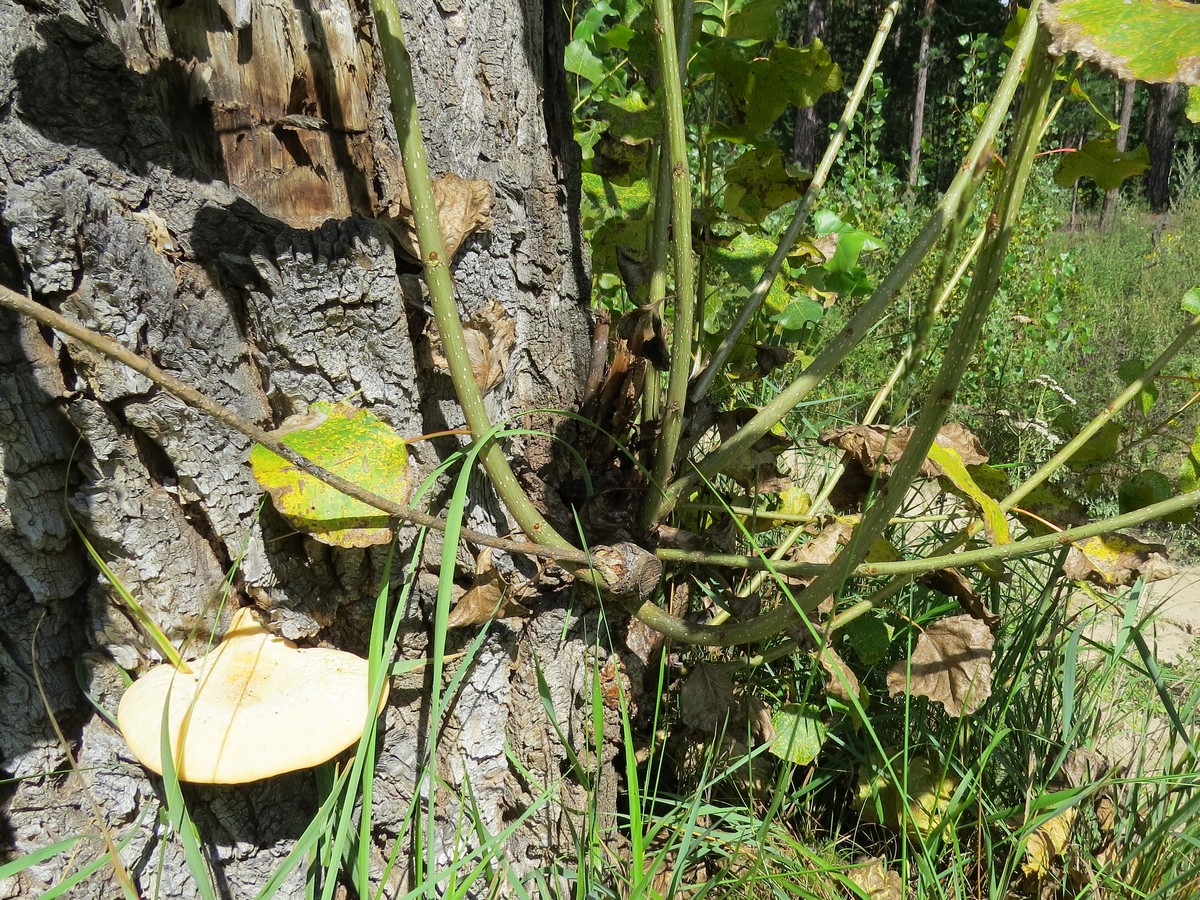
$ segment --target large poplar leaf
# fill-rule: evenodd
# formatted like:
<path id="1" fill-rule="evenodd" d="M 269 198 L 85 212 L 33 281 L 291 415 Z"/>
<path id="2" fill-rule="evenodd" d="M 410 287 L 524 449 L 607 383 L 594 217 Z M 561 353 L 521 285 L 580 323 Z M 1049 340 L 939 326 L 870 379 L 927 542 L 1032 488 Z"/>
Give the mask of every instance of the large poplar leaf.
<path id="1" fill-rule="evenodd" d="M 995 637 L 986 623 L 969 615 L 961 615 L 942 619 L 929 626 L 919 638 L 910 661 L 901 660 L 889 670 L 887 681 L 890 696 L 905 693 L 926 697 L 942 704 L 950 715 L 958 717 L 975 712 L 991 694 L 992 686 L 991 660 Z"/>
<path id="2" fill-rule="evenodd" d="M 803 48 L 794 48 L 785 43 L 777 43 L 764 55 L 749 60 L 736 53 L 714 48 L 707 61 L 726 88 L 734 111 L 741 121 L 737 125 L 713 127 L 710 138 L 743 143 L 753 141 L 768 130 L 791 104 L 802 108 L 812 106 L 823 94 L 841 89 L 842 79 L 840 70 L 819 40 Z"/>
<path id="3" fill-rule="evenodd" d="M 404 505 L 408 500 L 412 486 L 406 443 L 393 429 L 373 414 L 346 403 L 315 402 L 306 414 L 289 417 L 274 434 L 287 446 L 314 463 L 374 493 Z M 375 508 L 343 494 L 260 445 L 253 446 L 250 461 L 254 478 L 270 495 L 275 508 L 296 527 L 324 543 L 342 547 L 365 547 L 390 541 L 389 517 Z"/>
<path id="4" fill-rule="evenodd" d="M 811 174 L 785 162 L 778 148 L 750 148 L 725 170 L 724 210 L 744 223 L 761 224 L 768 214 L 785 204 L 799 198 L 812 178 Z"/>
<path id="5" fill-rule="evenodd" d="M 1056 183 L 1065 188 L 1071 188 L 1079 178 L 1090 177 L 1098 186 L 1107 191 L 1119 188 L 1124 181 L 1142 174 L 1148 170 L 1150 165 L 1148 147 L 1141 143 L 1133 151 L 1120 151 L 1112 138 L 1098 138 L 1086 141 L 1080 149 L 1063 155 L 1060 163 L 1053 176 Z"/>
<path id="6" fill-rule="evenodd" d="M 1124 80 L 1137 80 L 1153 83 L 1200 84 L 1200 5 L 1174 0 L 1061 0 L 1053 3 L 1042 3 L 1038 17 L 1055 40 L 1050 51 L 1057 53 L 1075 52 Z"/>

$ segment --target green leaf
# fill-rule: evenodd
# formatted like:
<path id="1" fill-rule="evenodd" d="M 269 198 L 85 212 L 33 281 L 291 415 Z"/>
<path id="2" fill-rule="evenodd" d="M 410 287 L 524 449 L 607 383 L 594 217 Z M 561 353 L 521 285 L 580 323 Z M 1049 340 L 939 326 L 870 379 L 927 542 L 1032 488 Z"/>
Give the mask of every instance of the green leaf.
<path id="1" fill-rule="evenodd" d="M 1181 466 L 1178 481 L 1178 493 L 1182 494 L 1191 492 L 1200 488 L 1200 427 L 1198 427 L 1188 453 Z M 1195 516 L 1195 509 L 1191 513 Z"/>
<path id="2" fill-rule="evenodd" d="M 808 173 L 786 164 L 779 149 L 772 147 L 767 149 L 753 148 L 743 153 L 725 172 L 724 208 L 727 214 L 743 222 L 761 224 L 769 213 L 801 196 L 812 176 Z"/>
<path id="3" fill-rule="evenodd" d="M 1090 467 L 1095 464 L 1109 462 L 1117 452 L 1119 438 L 1123 431 L 1122 425 L 1109 420 L 1070 458 L 1067 465 L 1074 469 Z"/>
<path id="4" fill-rule="evenodd" d="M 748 294 L 762 276 L 763 269 L 775 251 L 777 245 L 768 238 L 743 232 L 732 240 L 727 247 L 715 247 L 710 250 L 710 261 Z M 765 301 L 768 310 L 778 311 L 783 309 L 788 300 L 788 296 L 781 283 L 781 279 L 776 278 Z"/>
<path id="5" fill-rule="evenodd" d="M 725 50 L 714 52 L 707 61 L 724 87 L 741 124 L 716 126 L 710 134 L 711 138 L 743 143 L 752 141 L 765 133 L 791 104 L 802 108 L 812 106 L 823 94 L 840 89 L 842 82 L 840 70 L 819 41 L 803 48 L 794 48 L 784 43 L 775 44 L 768 54 L 749 60 Z"/>
<path id="6" fill-rule="evenodd" d="M 778 758 L 800 765 L 807 765 L 816 758 L 825 740 L 827 731 L 818 708 L 810 704 L 786 704 L 773 714 L 772 723 L 776 733 L 769 746 L 770 752 Z"/>
<path id="7" fill-rule="evenodd" d="M 1200 90 L 1193 87 L 1188 90 L 1187 100 L 1185 106 L 1185 115 L 1189 122 L 1200 124 Z"/>
<path id="8" fill-rule="evenodd" d="M 1193 288 L 1184 293 L 1181 303 L 1181 307 L 1184 311 L 1194 315 L 1200 315 L 1200 288 Z"/>
<path id="9" fill-rule="evenodd" d="M 587 43 L 591 42 L 602 29 L 606 18 L 619 14 L 607 0 L 593 0 L 588 10 L 574 30 L 572 35 L 573 39 Z"/>
<path id="10" fill-rule="evenodd" d="M 564 64 L 567 71 L 579 76 L 594 84 L 598 84 L 606 78 L 607 71 L 604 64 L 592 51 L 588 43 L 581 39 L 575 39 L 570 42 L 565 50 Z"/>
<path id="11" fill-rule="evenodd" d="M 783 311 L 771 320 L 787 331 L 798 331 L 803 329 L 809 324 L 819 323 L 824 316 L 825 311 L 822 304 L 808 297 L 800 297 L 790 301 Z"/>
<path id="12" fill-rule="evenodd" d="M 1124 361 L 1119 365 L 1118 370 L 1119 377 L 1127 383 L 1131 383 L 1145 372 L 1146 366 L 1142 359 L 1132 358 Z M 1158 398 L 1158 389 L 1154 382 L 1150 381 L 1139 393 L 1139 406 L 1144 417 L 1148 416 Z"/>
<path id="13" fill-rule="evenodd" d="M 1060 0 L 1054 3 L 1043 3 L 1039 9 L 1039 18 L 1055 40 L 1051 51 L 1057 53 L 1075 52 L 1125 81 L 1136 80 L 1154 83 L 1200 84 L 1200 6 L 1175 0 Z"/>
<path id="14" fill-rule="evenodd" d="M 778 36 L 780 23 L 779 12 L 783 0 L 748 0 L 742 8 L 732 13 L 728 18 L 724 37 L 738 40 L 775 41 Z"/>
<path id="15" fill-rule="evenodd" d="M 290 417 L 276 433 L 283 443 L 312 462 L 372 492 L 402 504 L 407 503 L 412 486 L 406 442 L 374 414 L 343 403 L 316 402 L 305 415 Z M 251 451 L 250 462 L 255 479 L 271 496 L 275 508 L 294 525 L 324 543 L 342 547 L 365 547 L 390 541 L 389 516 L 334 489 L 258 444 Z"/>
<path id="16" fill-rule="evenodd" d="M 860 661 L 865 665 L 873 665 L 883 660 L 887 655 L 892 636 L 892 628 L 875 613 L 869 613 L 854 620 L 844 628 L 844 633 L 847 641 Z"/>
<path id="17" fill-rule="evenodd" d="M 1088 177 L 1094 180 L 1098 186 L 1106 190 L 1116 189 L 1127 179 L 1143 174 L 1149 167 L 1149 156 L 1147 146 L 1142 143 L 1132 151 L 1119 151 L 1113 138 L 1098 138 L 1087 141 L 1080 150 L 1064 155 L 1054 175 L 1055 183 L 1069 189 L 1079 178 Z"/>

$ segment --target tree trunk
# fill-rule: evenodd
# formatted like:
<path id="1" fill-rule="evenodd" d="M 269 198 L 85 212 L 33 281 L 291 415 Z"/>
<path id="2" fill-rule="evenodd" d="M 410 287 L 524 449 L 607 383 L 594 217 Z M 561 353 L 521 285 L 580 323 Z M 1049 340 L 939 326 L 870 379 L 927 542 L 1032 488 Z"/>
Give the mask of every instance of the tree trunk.
<path id="1" fill-rule="evenodd" d="M 1137 81 L 1130 80 L 1123 83 L 1123 90 L 1120 96 L 1118 114 L 1119 127 L 1116 142 L 1117 150 L 1123 152 L 1127 149 L 1132 109 L 1135 100 Z M 1120 188 L 1115 188 L 1106 192 L 1100 223 L 1100 230 L 1109 230 L 1114 222 L 1120 194 Z"/>
<path id="2" fill-rule="evenodd" d="M 303 0 L 298 6 L 221 0 L 155 3 L 0 2 L 0 280 L 120 341 L 240 414 L 267 428 L 316 401 L 351 398 L 409 436 L 461 427 L 462 415 L 431 355 L 422 285 L 379 221 L 403 178 L 368 9 L 360 0 Z M 98 834 L 82 790 L 94 798 L 144 896 L 197 897 L 179 842 L 163 837 L 161 780 L 147 775 L 84 694 L 112 712 L 123 686 L 120 670 L 143 670 L 154 655 L 87 560 L 68 518 L 68 508 L 104 559 L 178 645 L 195 629 L 194 647 L 219 628 L 213 603 L 226 571 L 245 550 L 234 580 L 241 605 L 255 603 L 287 638 L 364 652 L 384 551 L 333 549 L 296 534 L 261 498 L 246 466 L 249 444 L 86 346 L 0 313 L 0 578 L 6 599 L 0 658 L 3 843 L 20 856 L 74 833 Z M 587 280 L 577 223 L 578 168 L 561 68 L 564 23 L 557 3 L 528 0 L 406 0 L 402 5 L 432 168 L 491 182 L 497 197 L 491 230 L 469 239 L 453 267 L 464 313 L 499 299 L 518 334 L 505 381 L 487 397 L 494 415 L 577 405 L 588 356 Z M 512 879 L 574 853 L 578 810 L 615 810 L 619 721 L 610 708 L 590 794 L 563 775 L 569 758 L 559 735 L 585 748 L 595 670 L 612 660 L 594 611 L 574 609 L 567 591 L 535 583 L 529 619 L 494 622 L 449 712 L 438 749 L 438 866 L 446 866 L 532 809 L 492 868 Z M 223 896 L 253 897 L 312 817 L 317 800 L 312 774 L 299 773 L 239 788 L 185 789 Z M 376 766 L 373 880 L 399 843 L 386 897 L 412 886 L 413 813 L 427 731 L 427 671 L 394 682 Z M 548 437 L 513 448 L 529 487 L 556 513 L 555 486 L 568 467 Z M 401 652 L 424 655 L 438 576 L 424 568 L 407 610 Z M 2 896 L 36 896 L 72 868 L 57 856 L 0 885 Z M 488 489 L 473 491 L 467 524 L 503 533 L 510 527 Z M 413 464 L 422 477 L 460 442 L 447 438 L 412 445 Z M 66 750 L 54 736 L 34 676 L 36 671 L 83 775 L 67 774 Z M 119 897 L 111 867 L 103 867 L 69 896 Z M 277 896 L 302 896 L 305 873 L 296 871 Z M 80 845 L 75 870 L 103 852 L 95 841 Z M 560 421 L 525 416 L 520 422 L 553 431 Z M 558 719 L 549 722 L 538 672 Z M 477 632 L 467 628 L 450 641 L 464 646 Z M 462 574 L 470 576 L 471 555 L 460 547 Z M 531 567 L 506 558 L 503 571 Z"/>
<path id="3" fill-rule="evenodd" d="M 921 23 L 922 27 L 917 60 L 917 76 L 913 110 L 913 120 L 910 145 L 910 157 L 907 183 L 910 190 L 916 187 L 919 180 L 921 148 L 924 130 L 925 103 L 928 78 L 928 56 L 930 47 L 932 26 L 936 0 L 925 0 Z"/>
<path id="4" fill-rule="evenodd" d="M 802 168 L 811 171 L 816 165 L 819 153 L 825 149 L 818 144 L 821 128 L 815 105 L 799 109 L 794 136 L 793 161 Z M 809 43 L 815 39 L 824 39 L 826 26 L 828 0 L 810 0 L 808 8 L 808 17 L 804 40 Z"/>
<path id="5" fill-rule="evenodd" d="M 1170 178 L 1175 141 L 1176 124 L 1175 111 L 1180 94 L 1179 84 L 1150 84 L 1149 88 L 1149 101 L 1145 131 L 1145 136 L 1150 158 L 1150 167 L 1145 180 L 1145 192 L 1152 210 L 1157 213 L 1167 213 L 1170 208 Z"/>

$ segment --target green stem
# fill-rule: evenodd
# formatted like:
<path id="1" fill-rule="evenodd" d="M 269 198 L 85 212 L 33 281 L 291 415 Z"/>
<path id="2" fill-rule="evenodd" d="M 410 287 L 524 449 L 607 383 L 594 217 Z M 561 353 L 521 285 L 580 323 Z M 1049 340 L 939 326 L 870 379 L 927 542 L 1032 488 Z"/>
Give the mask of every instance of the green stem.
<path id="1" fill-rule="evenodd" d="M 1031 12 L 975 141 L 957 175 L 928 222 L 889 274 L 849 322 L 800 376 L 741 429 L 701 461 L 694 472 L 680 477 L 666 489 L 666 496 L 660 505 L 660 516 L 703 479 L 710 479 L 748 452 L 751 446 L 781 420 L 843 361 L 847 355 L 870 330 L 900 289 L 918 268 L 945 229 L 985 155 L 990 157 L 992 145 L 1016 92 L 1032 51 L 1037 30 L 1036 15 Z"/>
<path id="2" fill-rule="evenodd" d="M 1037 554 L 1092 537 L 1139 525 L 1147 521 L 1200 505 L 1200 489 L 1122 515 L 1021 541 L 952 554 L 887 563 L 859 564 L 846 573 L 854 577 L 890 576 L 912 577 L 951 567 L 965 567 L 996 563 Z M 688 625 L 667 636 L 688 643 L 716 646 L 729 646 L 766 640 L 783 632 L 799 619 L 795 608 L 789 606 L 775 609 L 743 623 L 717 628 L 707 625 Z M 763 558 L 662 549 L 656 553 L 664 562 L 716 565 L 754 570 L 772 569 L 782 575 L 810 576 L 823 569 L 822 575 L 827 575 L 835 566 L 822 567 L 804 563 L 773 563 Z M 803 607 L 807 613 L 818 604 L 810 586 L 801 597 Z"/>
<path id="3" fill-rule="evenodd" d="M 742 306 L 736 319 L 714 353 L 712 359 L 694 382 L 689 395 L 691 402 L 696 403 L 707 395 L 714 379 L 723 368 L 745 329 L 758 311 L 769 292 L 795 242 L 827 180 L 845 139 L 848 135 L 861 100 L 865 96 L 900 4 L 899 0 L 893 0 L 886 9 L 855 85 L 849 96 L 838 125 L 798 206 L 789 225 L 751 294 Z"/>
<path id="4" fill-rule="evenodd" d="M 479 388 L 474 379 L 445 250 L 421 130 L 409 56 L 404 44 L 399 12 L 393 0 L 372 0 L 371 8 L 377 26 L 397 134 L 400 141 L 410 203 L 413 212 L 424 273 L 455 392 L 474 440 L 483 440 L 493 429 Z M 518 483 L 502 447 L 492 441 L 481 453 L 481 461 L 492 485 L 521 530 L 536 544 L 562 550 L 576 550 L 552 528 Z"/>
<path id="5" fill-rule="evenodd" d="M 1174 340 L 1150 365 L 1142 374 L 1135 379 L 1071 440 L 1064 445 L 1056 454 L 1000 503 L 1001 509 L 1007 510 L 1012 508 L 1055 473 L 1122 409 L 1140 395 L 1169 361 L 1174 358 L 1200 329 L 1200 316 L 1195 316 Z"/>
<path id="6" fill-rule="evenodd" d="M 672 207 L 672 249 L 675 277 L 675 309 L 671 328 L 673 337 L 668 381 L 652 475 L 652 484 L 665 485 L 671 477 L 682 430 L 692 353 L 695 296 L 691 217 L 691 182 L 687 158 L 687 146 L 677 37 L 671 0 L 655 0 L 655 34 L 663 83 L 667 159 L 669 166 Z M 659 519 L 661 496 L 652 488 L 643 511 L 642 524 L 647 528 Z"/>

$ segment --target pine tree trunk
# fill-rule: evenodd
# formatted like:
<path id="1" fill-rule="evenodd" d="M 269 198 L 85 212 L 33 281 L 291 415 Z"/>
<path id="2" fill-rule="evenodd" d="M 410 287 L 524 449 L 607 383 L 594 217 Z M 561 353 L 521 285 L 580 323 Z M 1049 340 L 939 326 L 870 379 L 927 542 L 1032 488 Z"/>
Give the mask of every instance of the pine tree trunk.
<path id="1" fill-rule="evenodd" d="M 1180 95 L 1180 86 L 1176 84 L 1150 84 L 1149 88 L 1149 103 L 1145 128 L 1145 136 L 1150 158 L 1150 168 L 1145 177 L 1145 190 L 1147 199 L 1153 211 L 1159 213 L 1169 212 L 1170 206 L 1170 178 L 1176 131 L 1175 109 Z"/>
<path id="2" fill-rule="evenodd" d="M 796 164 L 810 172 L 816 165 L 819 153 L 824 149 L 820 144 L 820 126 L 815 105 L 798 109 L 796 126 L 794 134 L 793 159 Z M 824 39 L 826 26 L 828 0 L 810 0 L 804 41 L 810 42 L 816 39 Z"/>
<path id="3" fill-rule="evenodd" d="M 921 145 L 924 132 L 925 104 L 928 79 L 928 56 L 930 47 L 932 26 L 936 0 L 925 0 L 922 16 L 922 24 L 917 63 L 917 77 L 913 110 L 913 120 L 910 145 L 910 157 L 907 183 L 910 189 L 915 188 L 918 182 L 920 170 Z"/>
<path id="4" fill-rule="evenodd" d="M 120 341 L 245 417 L 268 428 L 317 400 L 353 399 L 409 437 L 461 426 L 448 378 L 434 364 L 420 279 L 376 218 L 398 191 L 401 168 L 367 6 L 358 0 L 303 0 L 299 5 L 223 0 L 164 3 L 0 2 L 0 280 Z M 197 897 L 178 842 L 163 838 L 161 780 L 149 777 L 85 695 L 112 711 L 123 687 L 120 670 L 144 670 L 152 653 L 90 564 L 68 520 L 68 508 L 104 559 L 176 642 L 217 629 L 213 604 L 226 570 L 245 551 L 235 579 L 240 604 L 258 604 L 278 632 L 298 642 L 364 651 L 384 551 L 332 549 L 295 533 L 262 499 L 246 465 L 249 443 L 84 346 L 0 312 L 0 582 L 5 596 L 0 659 L 3 843 L 18 857 L 72 833 L 97 834 L 83 790 L 94 798 L 144 896 Z M 528 0 L 401 0 L 431 166 L 494 185 L 493 227 L 468 240 L 453 269 L 465 313 L 498 299 L 515 324 L 517 339 L 505 380 L 487 398 L 495 415 L 577 405 L 588 356 L 587 280 L 576 217 L 578 170 L 560 64 L 565 23 L 557 3 Z M 494 623 L 449 713 L 436 761 L 441 779 L 436 856 L 441 867 L 482 840 L 468 821 L 494 835 L 532 808 L 494 868 L 520 875 L 574 853 L 573 818 L 591 802 L 604 814 L 615 810 L 618 723 L 611 709 L 590 795 L 570 779 L 561 735 L 583 749 L 593 675 L 611 656 L 597 641 L 597 616 L 542 580 L 524 601 L 533 615 Z M 311 818 L 317 802 L 313 776 L 304 772 L 238 788 L 187 788 L 187 796 L 223 896 L 253 897 Z M 410 812 L 427 731 L 427 671 L 394 683 L 377 768 L 373 879 L 400 841 L 386 897 L 412 884 Z M 553 489 L 569 465 L 549 438 L 513 447 L 520 474 L 553 515 L 560 508 Z M 416 658 L 426 652 L 437 574 L 425 567 L 406 615 L 401 651 Z M 2 896 L 36 896 L 69 868 L 58 856 L 0 885 Z M 483 483 L 474 488 L 468 524 L 504 533 L 510 526 Z M 460 443 L 448 437 L 411 446 L 422 476 Z M 110 867 L 103 867 L 69 896 L 119 897 Z M 43 707 L 34 670 L 83 774 L 73 775 Z M 104 851 L 92 841 L 72 861 L 76 870 Z M 296 872 L 278 896 L 302 896 L 303 872 Z M 551 724 L 539 688 L 539 670 L 559 721 Z M 524 417 L 521 424 L 560 430 L 556 419 Z M 473 548 L 459 548 L 462 573 L 469 577 Z M 477 633 L 469 628 L 450 637 L 460 647 Z"/>

